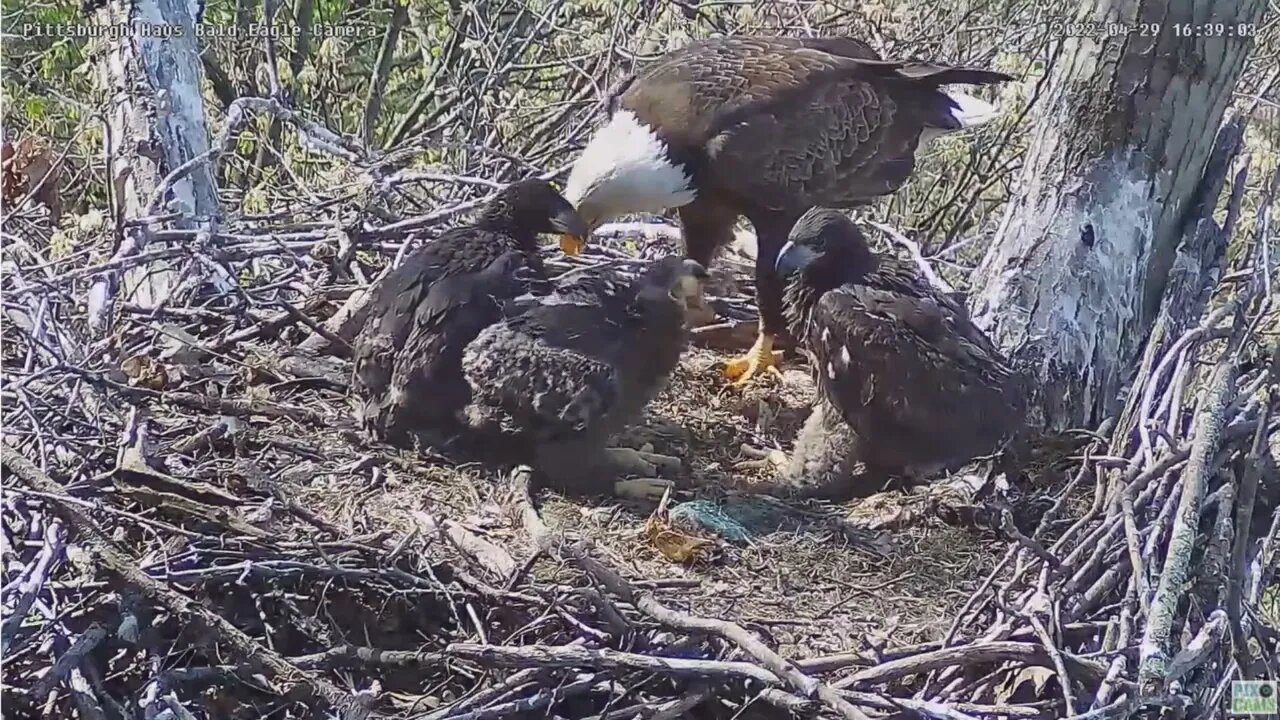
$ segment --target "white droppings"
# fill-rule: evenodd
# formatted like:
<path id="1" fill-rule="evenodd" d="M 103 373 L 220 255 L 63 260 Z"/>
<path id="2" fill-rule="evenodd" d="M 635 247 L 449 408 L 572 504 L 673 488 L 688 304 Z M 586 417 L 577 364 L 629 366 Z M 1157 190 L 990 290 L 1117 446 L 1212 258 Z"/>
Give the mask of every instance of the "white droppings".
<path id="1" fill-rule="evenodd" d="M 851 356 L 847 347 L 842 344 L 841 349 L 840 357 L 843 364 L 847 366 L 851 363 Z"/>
<path id="2" fill-rule="evenodd" d="M 666 145 L 650 127 L 639 121 L 635 114 L 627 110 L 620 110 L 614 114 L 608 123 L 596 132 L 575 164 L 565 188 L 564 195 L 578 210 L 587 223 L 600 223 L 625 214 L 646 212 L 655 213 L 692 202 L 697 195 L 683 167 L 669 161 Z"/>
<path id="3" fill-rule="evenodd" d="M 828 378 L 833 380 L 836 379 L 836 373 L 834 365 L 829 362 L 826 365 L 826 369 Z"/>
<path id="4" fill-rule="evenodd" d="M 1088 164 L 1070 184 L 1028 173 L 1023 202 L 1009 205 L 996 236 L 1003 239 L 993 245 L 977 271 L 971 301 L 973 321 L 1001 347 L 1037 361 L 1036 380 L 1053 408 L 1049 426 L 1055 429 L 1074 428 L 1094 414 L 1107 415 L 1119 401 L 1132 359 L 1139 350 L 1142 334 L 1136 331 L 1155 229 L 1156 178 L 1143 173 L 1126 150 Z M 1092 246 L 1081 240 L 1085 226 L 1093 227 Z M 1032 266 L 1037 272 L 1022 272 Z"/>
<path id="5" fill-rule="evenodd" d="M 821 342 L 825 343 L 829 342 L 831 337 L 830 328 L 824 327 L 821 334 Z"/>

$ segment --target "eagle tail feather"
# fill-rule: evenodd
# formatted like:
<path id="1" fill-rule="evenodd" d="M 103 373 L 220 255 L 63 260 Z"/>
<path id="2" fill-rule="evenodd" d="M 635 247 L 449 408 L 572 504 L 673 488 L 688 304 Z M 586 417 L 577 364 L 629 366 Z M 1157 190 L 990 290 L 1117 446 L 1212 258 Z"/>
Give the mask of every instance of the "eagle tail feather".
<path id="1" fill-rule="evenodd" d="M 967 94 L 952 91 L 940 93 L 948 106 L 937 120 L 930 118 L 927 125 L 943 130 L 959 130 L 984 124 L 998 117 L 999 109 L 993 104 Z"/>
<path id="2" fill-rule="evenodd" d="M 997 71 L 973 67 L 941 65 L 921 62 L 892 62 L 878 63 L 889 67 L 901 79 L 925 82 L 937 86 L 953 84 L 984 85 L 1005 82 L 1014 79 L 1011 75 Z M 873 63 L 863 63 L 869 66 Z"/>

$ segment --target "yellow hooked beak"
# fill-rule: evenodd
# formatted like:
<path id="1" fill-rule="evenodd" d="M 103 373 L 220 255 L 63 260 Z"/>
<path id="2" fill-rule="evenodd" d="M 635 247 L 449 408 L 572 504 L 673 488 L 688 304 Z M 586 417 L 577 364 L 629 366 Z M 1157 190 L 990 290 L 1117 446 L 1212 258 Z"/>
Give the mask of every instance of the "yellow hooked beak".
<path id="1" fill-rule="evenodd" d="M 583 238 L 576 236 L 562 233 L 559 237 L 559 246 L 562 252 L 567 256 L 577 256 L 582 252 L 586 244 Z"/>

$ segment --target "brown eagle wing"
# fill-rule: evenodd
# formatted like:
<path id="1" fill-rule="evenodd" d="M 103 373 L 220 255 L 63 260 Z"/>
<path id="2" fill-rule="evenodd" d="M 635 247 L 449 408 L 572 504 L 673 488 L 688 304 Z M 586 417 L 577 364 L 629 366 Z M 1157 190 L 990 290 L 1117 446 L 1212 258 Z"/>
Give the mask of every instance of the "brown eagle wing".
<path id="1" fill-rule="evenodd" d="M 711 158 L 715 180 L 735 193 L 765 207 L 782 210 L 815 205 L 846 206 L 860 203 L 898 188 L 914 168 L 914 152 L 929 112 L 937 113 L 935 88 L 941 83 L 979 81 L 998 74 L 928 64 L 883 61 L 866 45 L 851 38 L 772 38 L 742 37 L 702 41 L 673 52 L 641 71 L 619 96 L 619 103 L 651 125 L 662 128 L 674 140 L 703 148 Z"/>
<path id="2" fill-rule="evenodd" d="M 921 433 L 949 433 L 952 439 L 972 435 L 971 425 L 978 407 L 987 404 L 999 409 L 1003 403 L 1003 363 L 993 362 L 987 344 L 974 345 L 955 326 L 969 323 L 933 297 L 919 297 L 869 286 L 848 286 L 825 293 L 816 305 L 807 344 L 815 357 L 820 386 L 824 395 L 859 434 L 910 436 Z"/>

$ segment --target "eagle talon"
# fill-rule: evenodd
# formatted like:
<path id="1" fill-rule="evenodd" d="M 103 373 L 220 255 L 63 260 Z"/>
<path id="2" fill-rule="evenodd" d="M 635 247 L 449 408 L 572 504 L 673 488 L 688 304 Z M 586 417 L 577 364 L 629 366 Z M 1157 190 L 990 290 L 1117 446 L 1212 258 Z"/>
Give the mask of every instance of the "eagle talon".
<path id="1" fill-rule="evenodd" d="M 619 475 L 645 475 L 649 477 L 656 475 L 678 475 L 684 466 L 679 457 L 641 450 L 636 450 L 630 447 L 608 447 L 604 452 L 609 456 L 609 460 Z"/>
<path id="2" fill-rule="evenodd" d="M 677 475 L 683 470 L 683 464 L 681 458 L 643 450 L 636 451 L 642 459 L 654 465 L 662 476 Z"/>
<path id="3" fill-rule="evenodd" d="M 766 450 L 749 446 L 743 444 L 742 451 L 749 459 L 739 461 L 734 464 L 734 469 L 761 470 L 781 472 L 788 468 L 789 461 L 787 456 L 783 451 L 776 449 Z"/>
<path id="4" fill-rule="evenodd" d="M 725 377 L 734 381 L 734 385 L 741 386 L 766 373 L 777 379 L 781 379 L 781 373 L 777 366 L 780 359 L 773 351 L 773 338 L 769 335 L 761 333 L 752 347 L 744 356 L 726 362 L 723 371 Z"/>
<path id="5" fill-rule="evenodd" d="M 658 478 L 634 478 L 615 482 L 614 487 L 615 496 L 632 500 L 646 502 L 660 502 L 663 496 L 674 488 L 674 483 L 669 480 Z"/>
<path id="6" fill-rule="evenodd" d="M 673 471 L 678 473 L 682 465 L 679 458 L 622 447 L 606 448 L 605 452 L 614 471 L 619 475 L 625 475 L 651 477 L 667 472 Z"/>

